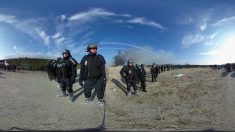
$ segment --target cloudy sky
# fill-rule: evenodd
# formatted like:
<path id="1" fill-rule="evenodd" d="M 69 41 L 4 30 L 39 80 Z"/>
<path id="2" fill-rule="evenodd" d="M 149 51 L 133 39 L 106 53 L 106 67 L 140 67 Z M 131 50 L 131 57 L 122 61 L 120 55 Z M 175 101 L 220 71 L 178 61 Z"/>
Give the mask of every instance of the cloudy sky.
<path id="1" fill-rule="evenodd" d="M 229 62 L 235 62 L 235 1 L 231 0 L 136 0 L 104 0 L 101 2 L 96 0 L 23 0 L 0 0 L 0 60 L 7 56 L 27 54 L 27 55 L 59 57 L 64 49 L 69 49 L 72 53 L 73 57 L 78 61 L 86 54 L 85 50 L 88 43 L 97 42 L 99 46 L 97 51 L 104 56 L 109 64 L 112 59 L 119 51 L 132 53 L 140 59 L 142 63 L 153 61 L 157 63 L 166 63 L 183 64 L 187 63 L 194 64 L 219 64 Z"/>

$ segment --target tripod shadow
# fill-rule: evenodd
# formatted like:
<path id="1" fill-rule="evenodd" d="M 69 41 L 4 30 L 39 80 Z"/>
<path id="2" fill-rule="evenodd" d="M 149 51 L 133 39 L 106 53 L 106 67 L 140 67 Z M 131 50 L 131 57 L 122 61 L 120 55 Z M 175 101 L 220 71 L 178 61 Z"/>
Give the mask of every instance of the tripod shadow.
<path id="1" fill-rule="evenodd" d="M 232 78 L 235 78 L 235 73 L 234 71 L 231 75 Z"/>
<path id="2" fill-rule="evenodd" d="M 76 95 L 74 95 L 74 100 L 76 100 L 78 97 L 80 97 L 83 93 L 84 92 L 84 88 L 82 87 L 81 88 L 74 91 L 74 94 L 77 93 Z M 80 91 L 80 92 L 79 92 Z M 78 93 L 77 92 L 78 92 Z"/>
<path id="3" fill-rule="evenodd" d="M 121 82 L 116 79 L 112 79 L 111 82 L 112 82 L 126 94 L 127 94 L 127 90 L 126 87 L 123 86 Z"/>
<path id="4" fill-rule="evenodd" d="M 97 94 L 96 90 L 94 88 L 92 95 L 91 96 L 92 100 L 94 100 L 94 99 Z"/>
<path id="5" fill-rule="evenodd" d="M 221 76 L 222 78 L 228 76 L 229 73 L 225 71 L 221 74 Z"/>
<path id="6" fill-rule="evenodd" d="M 74 91 L 74 94 L 77 93 L 76 95 L 74 95 L 74 100 L 75 100 L 80 97 L 84 93 L 84 88 L 83 87 Z M 95 89 L 93 91 L 91 97 L 93 101 L 97 93 Z M 77 93 L 78 92 L 78 93 Z"/>
<path id="7" fill-rule="evenodd" d="M 1 77 L 0 78 L 7 79 L 5 77 L 0 76 Z M 1 72 L 0 72 L 0 75 L 4 74 Z"/>

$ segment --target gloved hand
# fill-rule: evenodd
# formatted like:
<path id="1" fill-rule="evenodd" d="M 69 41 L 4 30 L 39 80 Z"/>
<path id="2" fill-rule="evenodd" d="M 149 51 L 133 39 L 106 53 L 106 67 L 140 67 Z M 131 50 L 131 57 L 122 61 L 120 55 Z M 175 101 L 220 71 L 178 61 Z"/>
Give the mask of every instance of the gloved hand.
<path id="1" fill-rule="evenodd" d="M 72 84 L 76 83 L 75 82 L 75 78 L 72 78 L 71 81 Z"/>
<path id="2" fill-rule="evenodd" d="M 79 81 L 79 85 L 83 87 L 84 85 L 83 86 L 83 81 Z"/>

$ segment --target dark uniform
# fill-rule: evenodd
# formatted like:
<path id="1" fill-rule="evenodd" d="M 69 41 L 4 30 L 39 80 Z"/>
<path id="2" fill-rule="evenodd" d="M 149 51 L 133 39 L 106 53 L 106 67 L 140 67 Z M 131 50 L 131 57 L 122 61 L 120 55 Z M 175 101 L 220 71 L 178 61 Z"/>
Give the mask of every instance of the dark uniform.
<path id="1" fill-rule="evenodd" d="M 103 56 L 102 55 L 90 52 L 91 49 L 97 49 L 97 46 L 94 44 L 92 44 L 88 46 L 87 50 L 89 53 L 89 54 L 84 56 L 81 61 L 81 67 L 80 72 L 79 83 L 82 87 L 83 86 L 83 82 L 85 82 L 84 85 L 84 89 L 85 99 L 86 97 L 85 103 L 88 103 L 92 101 L 91 94 L 93 88 L 95 88 L 96 94 L 97 92 L 98 103 L 102 104 L 103 106 L 104 102 L 103 98 L 104 98 L 105 84 L 104 84 L 106 79 L 105 66 L 106 62 Z"/>
<path id="2" fill-rule="evenodd" d="M 61 97 L 66 96 L 66 89 L 67 89 L 69 96 L 69 101 L 72 102 L 74 101 L 73 88 L 72 86 L 75 81 L 75 76 L 76 70 L 73 63 L 70 58 L 71 56 L 69 51 L 67 50 L 66 49 L 63 53 L 63 59 L 59 61 L 60 60 L 56 60 L 58 61 L 56 65 L 57 82 L 61 85 L 60 86 L 62 93 L 59 95 L 57 96 Z M 66 54 L 68 54 L 66 58 L 64 55 Z"/>
<path id="3" fill-rule="evenodd" d="M 161 65 L 160 68 L 161 73 L 163 73 L 163 65 Z"/>
<path id="4" fill-rule="evenodd" d="M 157 73 L 156 68 L 156 64 L 155 66 L 154 62 L 151 68 L 152 82 L 156 82 L 156 77 Z"/>
<path id="5" fill-rule="evenodd" d="M 225 66 L 227 72 L 231 72 L 232 71 L 231 64 L 227 63 Z"/>
<path id="6" fill-rule="evenodd" d="M 60 87 L 60 82 L 62 78 L 62 66 L 61 61 L 62 63 L 62 58 L 58 57 L 55 63 L 54 63 L 56 78 L 57 84 L 58 82 Z"/>
<path id="7" fill-rule="evenodd" d="M 140 65 L 136 64 L 135 67 L 137 75 L 137 79 L 136 83 L 139 84 L 140 80 L 138 73 L 140 68 Z"/>
<path id="8" fill-rule="evenodd" d="M 70 55 L 69 59 L 72 63 L 75 69 L 74 76 L 74 81 L 73 84 L 75 81 L 76 76 L 77 78 L 77 68 L 78 62 Z"/>
<path id="9" fill-rule="evenodd" d="M 13 72 L 17 71 L 16 70 L 16 65 L 14 64 L 13 63 L 12 68 Z"/>
<path id="10" fill-rule="evenodd" d="M 158 78 L 158 75 L 160 70 L 159 66 L 156 65 L 155 69 L 156 73 L 156 78 Z"/>
<path id="11" fill-rule="evenodd" d="M 141 88 L 144 92 L 148 92 L 146 90 L 146 79 L 145 75 L 146 77 L 146 72 L 144 66 L 144 64 L 141 64 L 141 66 L 138 70 L 138 76 L 141 84 Z"/>
<path id="12" fill-rule="evenodd" d="M 127 86 L 127 92 L 128 90 L 127 96 L 130 96 L 131 94 L 131 87 L 133 87 L 135 91 L 136 95 L 140 95 L 139 91 L 136 85 L 137 80 L 138 82 L 138 77 L 136 76 L 138 76 L 136 72 L 136 68 L 133 65 L 132 61 L 130 60 L 128 60 L 128 64 L 121 69 L 120 74 L 124 79 L 125 77 L 125 81 Z"/>

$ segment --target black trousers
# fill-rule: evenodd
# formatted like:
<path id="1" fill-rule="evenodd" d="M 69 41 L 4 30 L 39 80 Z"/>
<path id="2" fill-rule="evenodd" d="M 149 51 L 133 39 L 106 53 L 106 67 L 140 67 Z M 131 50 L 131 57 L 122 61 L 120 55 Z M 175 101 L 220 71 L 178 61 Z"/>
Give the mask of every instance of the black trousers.
<path id="1" fill-rule="evenodd" d="M 146 88 L 146 84 L 145 80 L 140 80 L 141 86 L 141 90 L 142 88 L 145 92 Z"/>
<path id="2" fill-rule="evenodd" d="M 126 82 L 127 86 L 127 91 L 130 92 L 131 91 L 131 87 L 133 87 L 134 90 L 138 90 L 137 86 L 136 85 L 136 81 L 132 80 L 129 80 Z"/>
<path id="3" fill-rule="evenodd" d="M 66 88 L 68 92 L 69 93 L 73 93 L 73 89 L 71 81 L 69 78 L 61 78 L 59 82 L 60 82 L 59 85 L 60 85 L 61 91 L 66 92 Z"/>
<path id="4" fill-rule="evenodd" d="M 152 82 L 156 81 L 156 74 L 152 74 Z"/>
<path id="5" fill-rule="evenodd" d="M 88 79 L 85 81 L 84 88 L 84 93 L 86 98 L 90 98 L 91 96 L 92 89 L 95 88 L 95 90 L 97 94 L 97 98 L 99 99 L 103 99 L 104 97 L 104 93 L 105 89 L 104 84 L 105 82 L 101 79 Z"/>

